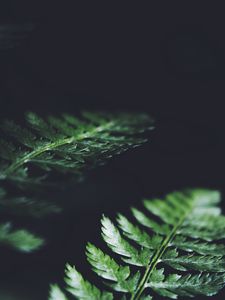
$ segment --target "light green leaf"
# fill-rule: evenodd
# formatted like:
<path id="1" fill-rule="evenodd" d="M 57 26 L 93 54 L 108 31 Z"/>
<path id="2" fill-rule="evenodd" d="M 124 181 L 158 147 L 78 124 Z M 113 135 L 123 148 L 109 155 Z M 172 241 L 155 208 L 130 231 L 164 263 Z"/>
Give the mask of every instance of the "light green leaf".
<path id="1" fill-rule="evenodd" d="M 12 227 L 10 223 L 0 224 L 0 243 L 1 243 L 14 248 L 22 252 L 31 252 L 38 249 L 44 244 L 44 240 L 40 237 L 36 236 L 28 231 L 23 229 L 17 230 L 12 230 Z"/>
<path id="2" fill-rule="evenodd" d="M 50 294 L 48 299 L 51 300 L 68 300 L 68 299 L 62 291 L 58 286 L 59 285 L 51 285 L 50 288 Z"/>
<path id="3" fill-rule="evenodd" d="M 123 267 L 117 264 L 114 259 L 113 259 L 108 255 L 103 252 L 92 244 L 88 243 L 87 248 L 87 256 L 88 260 L 90 263 L 94 268 L 93 270 L 101 277 L 109 280 L 122 282 L 126 280 L 129 276 L 130 274 L 130 270 L 128 266 Z"/>
<path id="4" fill-rule="evenodd" d="M 210 243 L 208 242 L 202 241 L 198 239 L 187 239 L 186 237 L 182 236 L 178 236 L 173 240 L 172 244 L 182 250 L 189 252 L 195 252 L 204 255 L 220 256 L 224 256 L 225 254 L 225 246 L 221 244 Z"/>
<path id="5" fill-rule="evenodd" d="M 149 259 L 149 254 L 152 253 L 148 250 L 142 249 L 139 251 L 134 247 L 126 240 L 122 237 L 119 231 L 115 225 L 110 221 L 110 219 L 103 216 L 102 221 L 101 219 L 102 227 L 102 236 L 104 240 L 111 249 L 116 253 L 121 255 L 127 258 L 122 258 L 122 260 L 132 265 L 143 266 L 147 263 Z"/>
<path id="6" fill-rule="evenodd" d="M 161 243 L 163 239 L 162 237 L 158 235 L 154 235 L 153 237 L 150 237 L 148 233 L 143 230 L 142 230 L 137 226 L 133 225 L 127 218 L 120 214 L 119 214 L 117 219 L 120 229 L 123 230 L 124 235 L 130 239 L 134 241 L 138 244 L 144 247 L 152 249 L 156 249 Z"/>
<path id="7" fill-rule="evenodd" d="M 77 299 L 82 300 L 86 300 L 90 299 L 97 300 L 112 300 L 113 298 L 112 294 L 107 292 L 102 292 L 96 287 L 83 279 L 82 275 L 73 267 L 67 264 L 65 273 L 66 273 L 65 281 L 67 285 L 67 290 L 73 295 L 77 297 Z"/>

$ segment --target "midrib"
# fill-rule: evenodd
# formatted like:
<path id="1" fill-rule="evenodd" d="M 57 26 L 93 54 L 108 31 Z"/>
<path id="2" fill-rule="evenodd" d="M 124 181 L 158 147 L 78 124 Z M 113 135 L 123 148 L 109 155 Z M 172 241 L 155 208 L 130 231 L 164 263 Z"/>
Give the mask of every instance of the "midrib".
<path id="1" fill-rule="evenodd" d="M 186 213 L 183 214 L 176 225 L 173 228 L 171 232 L 168 236 L 166 236 L 161 245 L 156 251 L 151 260 L 149 264 L 146 268 L 146 270 L 135 292 L 131 297 L 130 300 L 136 300 L 140 299 L 145 288 L 145 285 L 150 277 L 156 266 L 158 264 L 162 257 L 169 244 L 171 243 L 175 236 L 179 228 L 181 227 L 187 216 L 191 211 L 193 209 L 194 203 L 192 203 Z"/>
<path id="2" fill-rule="evenodd" d="M 38 148 L 39 149 L 34 150 L 27 154 L 23 156 L 17 161 L 13 163 L 4 171 L 4 175 L 7 176 L 8 176 L 14 172 L 20 167 L 26 163 L 30 161 L 34 158 L 46 152 L 61 146 L 72 143 L 74 140 L 74 138 L 67 138 L 59 140 L 57 142 L 49 143 L 43 146 Z"/>

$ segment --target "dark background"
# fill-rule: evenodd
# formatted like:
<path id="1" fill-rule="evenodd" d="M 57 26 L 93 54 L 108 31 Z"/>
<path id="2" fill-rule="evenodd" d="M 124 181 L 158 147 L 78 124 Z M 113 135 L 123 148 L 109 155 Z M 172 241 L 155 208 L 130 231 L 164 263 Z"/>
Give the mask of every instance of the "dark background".
<path id="1" fill-rule="evenodd" d="M 194 2 L 188 5 L 158 1 L 156 5 L 136 4 L 80 3 L 73 1 L 50 2 L 9 0 L 4 4 L 0 3 L 0 116 L 19 120 L 27 110 L 36 111 L 43 115 L 62 112 L 77 113 L 80 109 L 141 111 L 149 113 L 156 118 L 156 130 L 150 134 L 150 140 L 145 146 L 114 159 L 105 167 L 92 172 L 84 183 L 77 186 L 62 197 L 68 199 L 66 212 L 60 216 L 41 221 L 20 221 L 32 226 L 39 233 L 48 237 L 48 245 L 38 253 L 29 255 L 18 254 L 8 249 L 1 250 L 1 291 L 15 296 L 1 296 L 3 300 L 19 299 L 46 299 L 48 283 L 58 281 L 63 277 L 63 268 L 66 261 L 76 265 L 88 277 L 93 278 L 85 262 L 84 246 L 87 241 L 97 242 L 100 246 L 99 233 L 99 218 L 103 212 L 113 217 L 117 211 L 125 211 L 133 204 L 139 205 L 141 198 L 162 195 L 170 191 L 187 187 L 205 187 L 218 189 L 224 192 L 224 114 L 223 105 L 225 93 L 225 22 L 223 9 L 217 3 Z M 222 298 L 222 293 L 213 299 Z"/>

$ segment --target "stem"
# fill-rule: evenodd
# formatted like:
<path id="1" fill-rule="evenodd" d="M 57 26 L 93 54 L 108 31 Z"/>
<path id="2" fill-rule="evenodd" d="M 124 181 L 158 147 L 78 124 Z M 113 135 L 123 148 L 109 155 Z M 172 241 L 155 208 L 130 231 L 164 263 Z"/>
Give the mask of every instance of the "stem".
<path id="1" fill-rule="evenodd" d="M 148 281 L 150 277 L 156 266 L 159 262 L 168 246 L 174 238 L 176 235 L 177 231 L 183 223 L 187 216 L 189 214 L 193 207 L 193 205 L 191 205 L 189 210 L 181 217 L 177 224 L 173 228 L 171 232 L 168 236 L 166 236 L 159 248 L 160 249 L 157 249 L 150 262 L 146 268 L 145 272 L 135 292 L 131 297 L 130 300 L 139 300 L 145 288 L 145 285 Z"/>
<path id="2" fill-rule="evenodd" d="M 49 143 L 43 146 L 38 148 L 39 149 L 34 150 L 27 154 L 23 156 L 18 160 L 10 165 L 4 172 L 6 176 L 10 175 L 20 167 L 34 158 L 42 154 L 47 151 L 49 151 L 60 146 L 61 146 L 72 143 L 74 140 L 73 136 L 72 138 L 68 138 L 62 139 L 56 142 Z"/>

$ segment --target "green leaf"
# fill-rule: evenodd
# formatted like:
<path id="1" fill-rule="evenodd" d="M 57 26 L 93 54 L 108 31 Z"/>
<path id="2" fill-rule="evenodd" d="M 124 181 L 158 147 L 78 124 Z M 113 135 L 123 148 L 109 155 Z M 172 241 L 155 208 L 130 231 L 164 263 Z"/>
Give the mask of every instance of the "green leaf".
<path id="1" fill-rule="evenodd" d="M 10 223 L 0 224 L 0 243 L 1 243 L 16 249 L 22 252 L 31 252 L 38 249 L 44 244 L 44 240 L 41 238 L 33 234 L 28 231 L 23 229 L 17 230 L 12 230 L 12 227 Z"/>
<path id="2" fill-rule="evenodd" d="M 114 259 L 111 258 L 111 257 L 100 250 L 93 245 L 89 243 L 87 246 L 87 256 L 88 260 L 90 263 L 94 268 L 93 270 L 100 276 L 103 278 L 114 281 L 122 281 L 122 282 L 127 279 L 127 278 L 130 274 L 130 270 L 128 266 L 123 267 L 117 264 Z"/>
<path id="3" fill-rule="evenodd" d="M 102 221 L 101 219 L 102 227 L 102 236 L 104 240 L 107 244 L 114 252 L 123 256 L 122 260 L 132 265 L 140 266 L 144 266 L 148 260 L 149 254 L 148 256 L 149 251 L 148 248 L 146 252 L 146 250 L 142 250 L 142 249 L 139 251 L 134 247 L 126 240 L 122 237 L 119 231 L 116 226 L 112 223 L 110 219 L 103 216 Z"/>
<path id="4" fill-rule="evenodd" d="M 62 291 L 58 286 L 59 285 L 51 285 L 50 287 L 50 291 L 49 300 L 68 300 L 68 299 Z"/>
<path id="5" fill-rule="evenodd" d="M 120 228 L 122 229 L 125 236 L 132 240 L 136 242 L 140 245 L 147 248 L 154 249 L 161 244 L 163 238 L 161 236 L 157 235 L 150 237 L 148 233 L 146 231 L 142 230 L 137 226 L 133 225 L 127 218 L 120 214 L 119 214 L 117 220 Z"/>
<path id="6" fill-rule="evenodd" d="M 67 289 L 70 293 L 78 298 L 78 299 L 83 300 L 91 299 L 96 300 L 112 300 L 113 298 L 112 294 L 107 292 L 102 292 L 96 287 L 83 279 L 82 275 L 73 267 L 67 264 L 65 273 L 66 273 L 65 281 L 67 285 Z"/>
<path id="7" fill-rule="evenodd" d="M 203 272 L 211 271 L 212 272 L 225 272 L 225 259 L 220 256 L 200 255 L 199 255 L 192 253 L 188 255 L 181 255 L 176 251 L 172 250 L 174 253 L 175 251 L 174 255 L 169 255 L 171 251 L 171 250 L 168 250 L 162 257 L 162 261 L 166 263 L 170 266 L 176 268 L 174 269 L 182 270 L 186 270 L 191 269 Z"/>
<path id="8" fill-rule="evenodd" d="M 168 233 L 170 229 L 169 230 L 169 226 L 165 225 L 162 225 L 158 223 L 153 220 L 152 220 L 148 217 L 142 212 L 135 208 L 132 208 L 132 212 L 137 221 L 142 225 L 146 227 L 151 229 L 155 233 L 164 235 Z"/>
<path id="9" fill-rule="evenodd" d="M 210 273 L 206 273 L 202 274 L 202 273 L 196 275 L 194 274 L 183 275 L 183 276 L 176 274 L 170 274 L 167 276 L 164 275 L 164 269 L 158 269 L 160 270 L 155 269 L 147 284 L 146 283 L 146 288 L 151 288 L 160 295 L 174 299 L 175 299 L 179 296 L 188 297 L 192 297 L 196 295 L 201 295 L 210 296 L 214 295 L 224 286 L 225 278 L 225 274 L 215 274 L 211 275 Z"/>
<path id="10" fill-rule="evenodd" d="M 225 254 L 225 246 L 221 244 L 218 244 L 206 242 L 198 239 L 187 239 L 186 237 L 182 236 L 178 236 L 173 240 L 172 244 L 176 247 L 187 252 L 195 252 L 204 255 L 220 256 L 224 256 Z"/>

